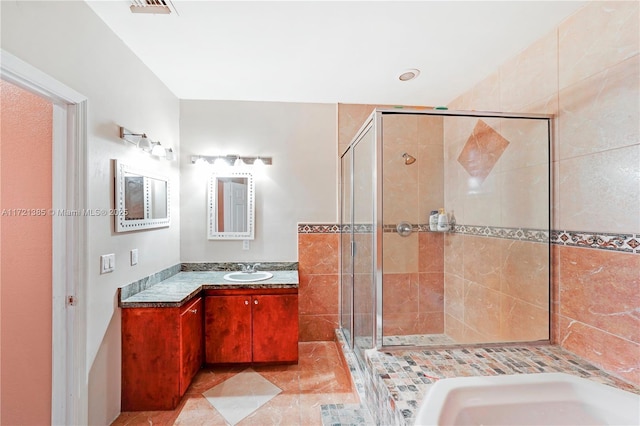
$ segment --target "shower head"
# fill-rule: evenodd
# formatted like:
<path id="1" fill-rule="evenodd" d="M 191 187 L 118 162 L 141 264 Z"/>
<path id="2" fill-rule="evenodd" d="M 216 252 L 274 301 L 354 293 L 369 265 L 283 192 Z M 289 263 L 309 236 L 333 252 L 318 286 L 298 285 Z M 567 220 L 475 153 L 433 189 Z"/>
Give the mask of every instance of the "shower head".
<path id="1" fill-rule="evenodd" d="M 403 157 L 405 161 L 405 165 L 409 165 L 414 163 L 416 160 L 416 158 L 405 152 L 402 156 Z"/>

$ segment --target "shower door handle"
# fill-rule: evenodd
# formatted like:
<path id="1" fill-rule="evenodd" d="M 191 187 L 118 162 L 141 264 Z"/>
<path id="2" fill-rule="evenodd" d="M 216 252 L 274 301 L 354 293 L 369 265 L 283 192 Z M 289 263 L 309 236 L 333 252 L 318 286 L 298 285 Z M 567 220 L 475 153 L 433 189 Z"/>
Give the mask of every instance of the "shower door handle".
<path id="1" fill-rule="evenodd" d="M 351 257 L 354 258 L 355 258 L 356 254 L 356 245 L 355 241 L 351 241 Z"/>

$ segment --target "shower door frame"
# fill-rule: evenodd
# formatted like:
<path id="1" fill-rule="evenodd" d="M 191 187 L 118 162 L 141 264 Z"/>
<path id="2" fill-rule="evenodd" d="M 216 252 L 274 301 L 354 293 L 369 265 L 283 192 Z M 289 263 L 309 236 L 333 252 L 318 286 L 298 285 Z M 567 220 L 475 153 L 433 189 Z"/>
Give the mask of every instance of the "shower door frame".
<path id="1" fill-rule="evenodd" d="M 373 306 L 375 306 L 375 328 L 373 336 L 374 348 L 378 350 L 384 349 L 389 350 L 397 349 L 408 350 L 417 350 L 427 347 L 431 349 L 441 349 L 465 347 L 480 347 L 503 346 L 507 344 L 516 344 L 521 345 L 550 343 L 552 338 L 552 308 L 553 304 L 551 243 L 552 221 L 551 212 L 553 204 L 552 193 L 553 184 L 551 170 L 552 163 L 551 152 L 553 137 L 553 124 L 554 114 L 524 113 L 509 113 L 490 111 L 441 110 L 431 110 L 411 108 L 399 108 L 395 109 L 383 108 L 376 108 L 366 121 L 374 120 L 376 147 L 376 165 L 375 169 L 376 189 L 375 197 L 376 209 L 374 216 L 376 223 L 376 236 L 374 244 L 376 249 L 376 256 L 375 287 Z M 432 345 L 426 346 L 404 345 L 383 345 L 383 314 L 382 310 L 383 278 L 383 258 L 382 254 L 383 206 L 383 175 L 382 171 L 383 159 L 382 116 L 387 115 L 397 115 L 399 114 L 462 117 L 521 119 L 533 119 L 547 122 L 547 139 L 548 149 L 547 153 L 548 205 L 548 217 L 547 228 L 549 235 L 547 242 L 549 271 L 548 276 L 549 295 L 548 300 L 548 339 L 531 342 L 523 341 L 514 342 L 470 343 L 447 345 Z"/>
<path id="2" fill-rule="evenodd" d="M 403 346 L 383 345 L 383 311 L 382 307 L 383 279 L 383 195 L 383 115 L 397 114 L 463 117 L 518 119 L 533 119 L 547 122 L 548 166 L 547 176 L 548 182 L 548 218 L 547 229 L 549 233 L 548 245 L 549 285 L 548 310 L 549 314 L 548 327 L 548 338 L 546 342 L 550 343 L 552 336 L 552 317 L 553 295 L 551 280 L 552 276 L 551 245 L 552 220 L 551 215 L 553 186 L 551 168 L 551 149 L 553 138 L 553 114 L 523 113 L 509 113 L 486 111 L 428 110 L 412 108 L 401 109 L 375 108 L 365 121 L 340 157 L 340 186 L 342 190 L 343 182 L 342 158 L 350 150 L 351 175 L 349 176 L 351 188 L 350 199 L 351 214 L 354 206 L 353 176 L 354 172 L 354 148 L 369 129 L 373 129 L 375 144 L 374 151 L 373 182 L 375 189 L 373 196 L 375 236 L 373 240 L 373 288 L 371 304 L 373 311 L 372 349 L 403 349 L 408 350 L 424 348 L 426 346 L 401 345 Z M 497 346 L 516 343 L 520 345 L 545 343 L 545 339 L 533 342 L 515 342 L 471 343 L 448 345 L 429 345 L 433 349 L 457 347 Z M 355 349 L 354 322 L 354 273 L 352 268 L 351 275 L 351 307 L 350 326 L 351 334 L 347 340 L 351 349 Z M 339 303 L 340 309 L 339 315 L 341 329 L 343 322 L 342 302 L 343 292 L 343 245 L 341 240 L 339 261 L 340 281 Z M 343 197 L 340 193 L 340 221 L 341 239 L 345 233 L 342 221 Z M 360 352 L 353 350 L 359 362 L 363 362 Z M 353 221 L 352 221 L 349 236 L 353 244 Z M 353 246 L 351 255 L 353 269 Z"/>
<path id="3" fill-rule="evenodd" d="M 376 304 L 378 288 L 378 282 L 381 282 L 382 274 L 382 248 L 380 243 L 382 236 L 382 200 L 381 193 L 382 175 L 379 171 L 382 165 L 382 158 L 380 149 L 381 143 L 381 130 L 380 126 L 381 120 L 377 119 L 377 110 L 374 111 L 367 117 L 343 153 L 340 154 L 340 195 L 339 199 L 340 233 L 340 246 L 339 262 L 340 280 L 339 303 L 340 310 L 339 315 L 341 330 L 343 323 L 343 296 L 344 286 L 343 279 L 345 275 L 343 271 L 344 245 L 341 239 L 345 236 L 343 218 L 343 202 L 342 190 L 344 186 L 343 161 L 344 156 L 349 153 L 350 170 L 349 183 L 351 189 L 350 194 L 350 215 L 351 223 L 349 224 L 351 269 L 349 274 L 351 281 L 350 313 L 349 336 L 347 336 L 341 331 L 349 346 L 356 355 L 356 359 L 363 365 L 364 361 L 360 353 L 356 348 L 354 310 L 355 300 L 354 296 L 355 290 L 354 280 L 355 272 L 354 260 L 355 256 L 354 228 L 353 215 L 355 199 L 354 180 L 355 148 L 370 129 L 374 132 L 374 162 L 372 174 L 374 190 L 372 194 L 373 224 L 375 229 L 373 233 L 372 244 L 373 264 L 372 269 L 372 298 L 371 302 L 372 312 L 372 327 L 371 331 L 372 343 L 371 348 L 377 347 L 376 334 L 378 318 Z"/>

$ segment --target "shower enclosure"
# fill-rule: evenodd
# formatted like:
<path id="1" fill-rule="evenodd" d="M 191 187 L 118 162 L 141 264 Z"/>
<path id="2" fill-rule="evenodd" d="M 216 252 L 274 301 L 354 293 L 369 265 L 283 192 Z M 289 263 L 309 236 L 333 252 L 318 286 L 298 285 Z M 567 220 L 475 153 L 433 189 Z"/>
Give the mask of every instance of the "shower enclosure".
<path id="1" fill-rule="evenodd" d="M 359 359 L 363 360 L 363 351 L 371 348 L 546 341 L 550 338 L 550 148 L 551 117 L 546 115 L 427 110 L 379 110 L 370 115 L 341 157 L 340 190 L 341 249 L 340 318 L 342 332 Z M 429 218 L 434 211 L 440 213 L 441 227 L 430 227 Z"/>

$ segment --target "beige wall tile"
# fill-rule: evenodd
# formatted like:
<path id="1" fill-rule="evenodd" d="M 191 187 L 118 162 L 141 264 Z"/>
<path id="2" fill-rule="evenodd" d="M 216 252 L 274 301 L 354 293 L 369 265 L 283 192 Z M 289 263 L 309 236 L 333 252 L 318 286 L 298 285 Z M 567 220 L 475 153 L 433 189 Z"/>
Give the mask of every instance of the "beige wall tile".
<path id="1" fill-rule="evenodd" d="M 536 341 L 549 339 L 549 313 L 548 309 L 530 304 L 504 294 L 501 294 L 501 323 L 500 338 L 506 341 Z"/>
<path id="2" fill-rule="evenodd" d="M 451 274 L 463 278 L 464 276 L 464 236 L 451 233 L 446 233 L 444 236 L 444 270 L 446 274 Z"/>
<path id="3" fill-rule="evenodd" d="M 640 151 L 640 145 L 627 147 L 560 161 L 559 204 L 561 229 L 606 232 L 638 232 L 640 227 Z"/>
<path id="4" fill-rule="evenodd" d="M 420 145 L 443 145 L 444 117 L 440 116 L 422 115 L 417 117 L 417 139 Z"/>
<path id="5" fill-rule="evenodd" d="M 500 301 L 501 296 L 500 293 L 483 286 L 465 280 L 464 315 L 464 321 L 466 326 L 474 329 L 480 333 L 488 337 L 493 341 L 499 339 L 500 335 L 501 318 Z"/>
<path id="6" fill-rule="evenodd" d="M 418 144 L 414 143 L 408 143 L 384 145 L 383 150 L 383 208 L 383 220 L 385 224 L 396 224 L 402 221 L 408 221 L 412 223 L 419 223 L 420 204 L 419 191 L 419 170 L 422 159 L 418 159 L 414 164 L 406 165 L 402 154 L 406 152 L 418 158 Z"/>
<path id="7" fill-rule="evenodd" d="M 503 204 L 501 187 L 502 183 L 501 174 L 496 172 L 488 176 L 483 182 L 479 183 L 477 179 L 470 176 L 463 171 L 461 173 L 463 179 L 461 191 L 463 197 L 462 202 L 463 219 L 459 218 L 456 209 L 456 216 L 458 223 L 473 225 L 498 226 L 502 226 L 500 206 Z M 447 204 L 447 209 L 451 210 L 454 209 L 454 205 Z"/>
<path id="8" fill-rule="evenodd" d="M 464 311 L 465 283 L 463 278 L 449 274 L 445 274 L 444 305 L 445 314 L 449 317 L 456 319 L 460 324 L 464 324 L 465 320 Z"/>
<path id="9" fill-rule="evenodd" d="M 554 30 L 531 45 L 521 53 L 509 60 L 500 67 L 500 78 L 499 82 L 500 94 L 500 106 L 499 111 L 512 112 L 521 110 L 526 104 L 543 99 L 557 92 L 558 53 L 557 30 Z"/>
<path id="10" fill-rule="evenodd" d="M 640 40 L 638 36 L 639 8 L 640 3 L 636 1 L 592 1 L 570 17 L 559 26 L 559 88 L 562 89 L 568 86 L 638 54 L 640 50 Z"/>
<path id="11" fill-rule="evenodd" d="M 427 223 L 430 211 L 435 210 L 444 206 L 444 176 L 443 145 L 419 145 L 418 150 L 418 160 L 412 165 L 418 167 L 419 181 L 419 223 Z"/>
<path id="12" fill-rule="evenodd" d="M 542 308 L 548 309 L 549 293 L 549 248 L 547 244 L 513 240 L 501 240 L 502 249 L 501 253 L 503 265 L 501 271 L 501 292 L 515 298 Z"/>
<path id="13" fill-rule="evenodd" d="M 560 114 L 558 119 L 560 143 L 559 158 L 564 159 L 640 143 L 640 55 L 636 56 L 568 87 L 561 91 L 559 95 Z"/>
<path id="14" fill-rule="evenodd" d="M 338 104 L 338 137 L 339 155 L 342 154 L 363 124 L 365 120 L 372 112 L 376 107 L 375 105 L 359 104 Z"/>
<path id="15" fill-rule="evenodd" d="M 449 108 L 453 110 L 500 111 L 500 74 L 498 70 L 493 73 L 478 83 L 468 91 L 449 103 Z"/>
<path id="16" fill-rule="evenodd" d="M 444 331 L 446 335 L 457 342 L 462 343 L 464 338 L 464 326 L 463 322 L 447 313 L 444 317 Z"/>
<path id="17" fill-rule="evenodd" d="M 493 238 L 474 236 L 464 236 L 464 255 L 463 259 L 464 271 L 464 279 L 488 288 L 499 291 L 502 272 L 501 245 L 501 240 Z"/>
<path id="18" fill-rule="evenodd" d="M 500 203 L 500 226 L 540 229 L 549 229 L 549 198 L 550 194 L 549 181 L 549 164 L 540 164 L 500 173 L 500 184 L 501 195 L 499 199 Z"/>
<path id="19" fill-rule="evenodd" d="M 548 164 L 550 151 L 548 122 L 544 120 L 510 119 L 502 119 L 500 125 L 501 135 L 509 141 L 509 145 L 505 150 L 500 159 L 498 166 L 500 171 L 505 171 L 518 169 L 524 167 L 541 164 Z M 541 104 L 535 104 L 536 107 Z M 546 111 L 537 111 L 543 113 Z"/>
<path id="20" fill-rule="evenodd" d="M 443 147 L 443 118 L 431 116 L 420 116 L 417 123 L 418 127 L 417 139 L 418 143 L 418 161 L 413 165 L 418 165 L 419 183 L 419 223 L 428 223 L 428 217 L 430 212 L 444 206 L 444 165 L 443 158 L 444 154 Z"/>
<path id="21" fill-rule="evenodd" d="M 383 233 L 383 259 L 384 269 L 386 273 L 401 273 L 418 272 L 418 233 L 413 233 L 406 237 L 402 237 L 396 233 Z"/>

